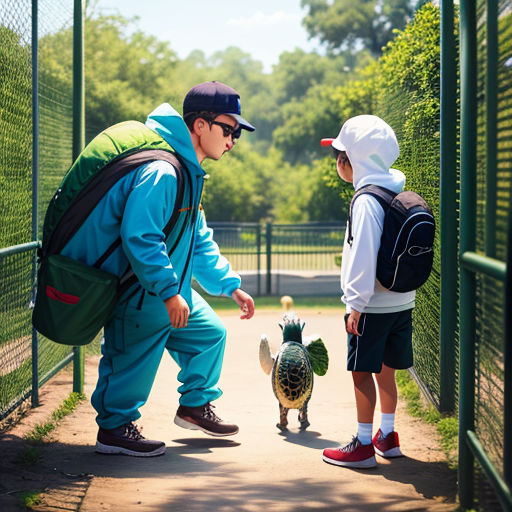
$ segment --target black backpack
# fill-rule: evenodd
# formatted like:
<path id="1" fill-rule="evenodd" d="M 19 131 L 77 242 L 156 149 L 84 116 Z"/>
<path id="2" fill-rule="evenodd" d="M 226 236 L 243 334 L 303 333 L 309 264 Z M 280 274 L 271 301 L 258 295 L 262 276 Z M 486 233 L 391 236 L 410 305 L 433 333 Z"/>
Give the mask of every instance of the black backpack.
<path id="1" fill-rule="evenodd" d="M 350 204 L 348 242 L 351 246 L 353 241 L 351 225 L 352 210 L 355 199 L 363 194 L 369 194 L 376 198 L 385 212 L 385 216 L 377 262 L 377 278 L 384 287 L 394 292 L 408 292 L 416 289 L 426 282 L 431 272 L 433 261 L 433 247 L 435 235 L 435 220 L 432 212 L 426 201 L 419 195 L 412 191 L 404 191 L 397 194 L 383 187 L 375 185 L 368 185 L 358 190 L 354 195 Z"/>

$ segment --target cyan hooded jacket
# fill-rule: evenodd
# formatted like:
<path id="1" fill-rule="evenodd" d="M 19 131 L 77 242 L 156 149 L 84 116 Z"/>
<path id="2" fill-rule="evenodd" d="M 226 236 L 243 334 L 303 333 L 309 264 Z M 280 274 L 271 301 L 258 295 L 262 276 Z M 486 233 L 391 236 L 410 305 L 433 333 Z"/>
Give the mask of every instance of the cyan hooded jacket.
<path id="1" fill-rule="evenodd" d="M 208 228 L 200 204 L 205 174 L 198 161 L 187 126 L 179 114 L 169 104 L 163 103 L 147 117 L 146 126 L 160 135 L 174 150 L 185 164 L 184 172 L 188 172 L 191 179 L 193 224 L 188 224 L 170 258 L 168 244 L 162 231 L 172 214 L 177 194 L 177 172 L 169 162 L 155 161 L 141 166 L 117 182 L 101 200 L 77 232 L 62 250 L 62 254 L 90 265 L 94 263 L 120 235 L 122 243 L 104 262 L 101 268 L 120 277 L 130 265 L 143 288 L 165 300 L 180 293 L 191 307 L 191 283 L 192 275 L 207 292 L 213 295 L 229 295 L 240 286 L 240 277 L 231 268 L 230 264 L 221 254 L 212 236 L 212 230 Z"/>

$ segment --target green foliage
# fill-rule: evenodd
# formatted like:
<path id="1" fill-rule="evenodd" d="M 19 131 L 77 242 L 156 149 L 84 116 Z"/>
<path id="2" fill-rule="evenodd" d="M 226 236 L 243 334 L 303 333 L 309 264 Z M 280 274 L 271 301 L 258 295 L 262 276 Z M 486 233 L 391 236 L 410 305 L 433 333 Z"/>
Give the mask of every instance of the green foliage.
<path id="1" fill-rule="evenodd" d="M 294 297 L 294 309 L 298 312 L 305 310 L 311 314 L 311 311 L 321 312 L 327 309 L 335 309 L 341 312 L 344 306 L 340 301 L 339 297 Z M 214 310 L 229 310 L 238 311 L 238 306 L 231 298 L 210 296 L 206 294 L 202 294 Z M 280 297 L 276 296 L 268 297 L 255 297 L 255 304 L 257 311 L 264 310 L 274 310 L 277 312 L 282 312 L 282 307 L 280 303 Z"/>
<path id="2" fill-rule="evenodd" d="M 44 438 L 46 437 L 55 429 L 56 425 L 53 421 L 47 421 L 47 422 L 40 424 L 35 425 L 31 431 L 25 435 L 25 439 L 35 444 L 39 444 L 43 442 Z"/>
<path id="3" fill-rule="evenodd" d="M 72 413 L 78 404 L 86 398 L 84 394 L 73 392 L 62 403 L 57 409 L 52 412 L 51 419 L 41 424 L 36 424 L 32 430 L 25 435 L 25 439 L 33 444 L 39 444 L 43 443 L 45 439 L 57 426 L 64 417 Z"/>
<path id="4" fill-rule="evenodd" d="M 366 48 L 376 55 L 380 54 L 383 46 L 393 38 L 393 28 L 402 29 L 410 19 L 414 11 L 415 2 L 408 0 L 360 0 L 356 2 L 349 0 L 302 0 L 300 4 L 308 9 L 308 13 L 303 22 L 311 37 L 317 37 L 331 49 L 346 48 L 356 53 L 360 47 Z"/>
<path id="5" fill-rule="evenodd" d="M 327 149 L 320 147 L 320 139 L 326 137 L 335 137 L 338 133 L 343 122 L 350 117 L 365 112 L 371 112 L 375 102 L 375 97 L 378 92 L 377 79 L 377 64 L 373 62 L 367 67 L 352 74 L 344 73 L 340 81 L 341 85 L 326 86 L 322 85 L 315 85 L 311 87 L 301 101 L 293 101 L 283 105 L 283 124 L 274 131 L 274 139 L 276 146 L 284 152 L 286 158 L 293 162 L 300 161 L 308 164 L 314 159 L 325 155 Z"/>
<path id="6" fill-rule="evenodd" d="M 31 230 L 31 182 L 32 152 L 31 59 L 30 47 L 24 43 L 21 36 L 8 28 L 0 25 L 0 125 L 1 129 L 0 144 L 0 210 L 2 214 L 0 220 L 0 247 L 15 245 L 28 241 Z"/>
<path id="7" fill-rule="evenodd" d="M 263 73 L 262 64 L 237 47 L 231 47 L 207 57 L 200 50 L 180 60 L 170 45 L 138 30 L 130 31 L 137 22 L 120 16 L 88 15 L 85 25 L 86 128 L 88 139 L 109 125 L 129 119 L 144 121 L 148 113 L 165 100 L 180 111 L 183 97 L 192 85 L 214 79 L 227 82 L 241 93 L 243 114 L 257 127 L 256 133 L 245 133 L 234 150 L 218 162 L 208 162 L 205 166 L 211 177 L 206 187 L 203 202 L 208 220 L 261 221 L 271 219 L 283 222 L 343 219 L 352 190 L 338 180 L 333 163 L 319 143 L 320 138 L 337 135 L 343 120 L 361 113 L 391 114 L 396 99 L 406 95 L 410 99 L 400 127 L 404 155 L 409 152 L 408 142 L 414 140 L 419 128 L 433 123 L 438 114 L 439 64 L 438 41 L 439 23 L 438 10 L 430 5 L 417 12 L 415 21 L 388 43 L 379 62 L 372 60 L 366 50 L 358 48 L 357 67 L 353 52 L 343 50 L 323 55 L 297 50 L 283 53 L 270 74 Z M 2 27 L 0 96 L 13 99 L 0 113 L 1 126 L 11 126 L 0 142 L 0 206 L 4 213 L 2 218 L 14 231 L 2 232 L 1 246 L 26 241 L 30 229 L 30 139 L 30 73 L 14 73 L 18 82 L 14 85 L 4 78 L 15 69 L 30 69 L 30 48 L 20 43 L 19 36 Z M 363 35 L 375 20 L 375 0 L 360 2 L 303 0 L 308 12 L 304 22 L 313 34 L 323 34 L 325 43 L 335 46 L 334 32 L 348 38 L 342 45 L 374 35 Z M 68 28 L 46 34 L 40 40 L 40 67 L 43 81 L 62 91 L 71 89 L 72 30 Z M 52 151 L 42 151 L 42 209 L 56 187 L 69 162 L 69 149 L 55 147 L 55 138 L 43 139 L 43 147 L 52 146 Z M 407 0 L 387 0 L 382 3 L 382 15 L 377 24 L 389 20 L 391 27 L 400 27 L 412 11 Z M 18 166 L 15 192 L 11 185 L 13 165 Z M 347 34 L 339 30 L 348 20 L 352 22 Z M 14 203 L 18 210 L 10 216 Z M 20 204 L 26 209 L 19 215 Z"/>
<path id="8" fill-rule="evenodd" d="M 57 423 L 66 416 L 72 413 L 76 407 L 79 403 L 86 399 L 86 397 L 83 393 L 72 392 L 69 397 L 65 399 L 59 408 L 52 412 L 52 420 Z"/>
<path id="9" fill-rule="evenodd" d="M 42 503 L 40 492 L 36 492 L 28 491 L 20 494 L 20 497 L 23 505 L 29 509 L 31 509 L 36 506 Z"/>
<path id="10" fill-rule="evenodd" d="M 37 446 L 26 446 L 20 454 L 19 461 L 21 464 L 30 465 L 36 464 L 40 461 L 42 456 L 40 448 Z"/>
<path id="11" fill-rule="evenodd" d="M 4 375 L 0 375 L 0 410 L 6 410 L 12 401 L 19 396 L 21 390 L 29 389 L 31 381 L 32 365 L 31 359 L 27 359 L 15 369 Z"/>
<path id="12" fill-rule="evenodd" d="M 422 399 L 420 391 L 416 383 L 407 370 L 400 370 L 396 372 L 397 385 L 400 395 L 407 401 L 407 410 L 412 416 L 420 418 L 428 423 L 436 426 L 437 431 L 440 436 L 440 443 L 448 462 L 449 466 L 453 469 L 457 469 L 458 431 L 458 418 L 455 416 L 442 416 L 432 404 L 425 405 Z"/>

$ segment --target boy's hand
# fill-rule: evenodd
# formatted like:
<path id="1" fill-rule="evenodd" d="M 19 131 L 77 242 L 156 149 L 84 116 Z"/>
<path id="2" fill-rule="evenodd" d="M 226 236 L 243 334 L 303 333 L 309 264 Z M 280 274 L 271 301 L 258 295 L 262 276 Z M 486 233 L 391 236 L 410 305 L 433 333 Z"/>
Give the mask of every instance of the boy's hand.
<path id="1" fill-rule="evenodd" d="M 354 334 L 358 336 L 362 336 L 361 335 L 357 330 L 358 325 L 361 314 L 362 313 L 357 311 L 353 309 L 352 309 L 347 320 L 346 325 L 346 329 L 348 333 Z"/>
<path id="2" fill-rule="evenodd" d="M 239 288 L 235 290 L 232 294 L 232 298 L 239 306 L 242 313 L 240 317 L 242 319 L 250 319 L 254 314 L 255 307 L 254 302 L 251 296 Z"/>
<path id="3" fill-rule="evenodd" d="M 172 327 L 177 328 L 182 328 L 186 327 L 188 323 L 188 319 L 190 311 L 187 303 L 181 295 L 178 294 L 165 300 L 165 305 L 167 309 L 169 317 Z"/>

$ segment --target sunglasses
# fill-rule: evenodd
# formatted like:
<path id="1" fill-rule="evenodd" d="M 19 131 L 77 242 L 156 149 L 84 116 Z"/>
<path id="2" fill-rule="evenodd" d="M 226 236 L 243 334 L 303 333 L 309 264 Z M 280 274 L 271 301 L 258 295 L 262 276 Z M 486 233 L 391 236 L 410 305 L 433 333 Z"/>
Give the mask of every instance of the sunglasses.
<path id="1" fill-rule="evenodd" d="M 221 127 L 223 132 L 223 136 L 226 137 L 231 136 L 232 140 L 238 139 L 240 137 L 242 128 L 240 126 L 236 127 L 230 125 L 226 123 L 221 122 L 214 120 L 209 120 L 210 125 L 215 124 Z"/>

